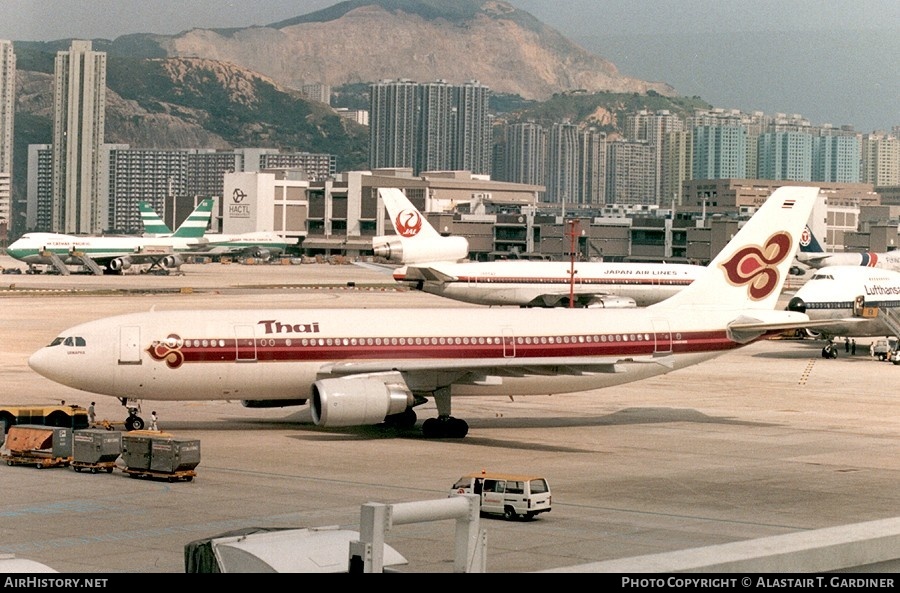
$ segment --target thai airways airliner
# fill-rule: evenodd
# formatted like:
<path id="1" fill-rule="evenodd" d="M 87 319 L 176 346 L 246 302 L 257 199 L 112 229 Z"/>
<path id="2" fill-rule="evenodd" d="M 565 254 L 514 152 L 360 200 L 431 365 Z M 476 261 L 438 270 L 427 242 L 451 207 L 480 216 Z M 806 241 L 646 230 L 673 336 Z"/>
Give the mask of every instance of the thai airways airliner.
<path id="1" fill-rule="evenodd" d="M 798 246 L 799 239 L 819 192 L 817 187 L 783 187 L 776 190 L 694 282 L 670 298 L 647 307 L 612 310 L 581 308 L 382 308 L 147 311 L 99 319 L 67 329 L 28 359 L 31 368 L 50 380 L 88 392 L 116 397 L 125 405 L 134 400 L 241 400 L 247 405 L 293 405 L 308 401 L 313 423 L 324 428 L 383 424 L 411 429 L 418 421 L 414 408 L 433 397 L 438 412 L 420 425 L 424 437 L 464 437 L 469 424 L 452 416 L 451 402 L 458 397 L 497 395 L 517 396 L 559 394 L 606 388 L 654 377 L 703 362 L 785 329 L 808 327 L 808 315 L 775 308 Z"/>

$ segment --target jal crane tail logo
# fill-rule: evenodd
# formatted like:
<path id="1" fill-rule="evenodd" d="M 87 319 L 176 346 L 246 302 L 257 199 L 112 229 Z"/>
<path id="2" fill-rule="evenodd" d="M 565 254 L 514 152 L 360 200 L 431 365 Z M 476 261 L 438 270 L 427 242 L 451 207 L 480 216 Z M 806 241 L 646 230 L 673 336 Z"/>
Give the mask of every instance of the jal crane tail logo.
<path id="1" fill-rule="evenodd" d="M 771 236 L 763 246 L 753 245 L 746 246 L 740 249 L 728 260 L 720 264 L 729 283 L 735 286 L 747 285 L 749 297 L 753 300 L 761 300 L 769 296 L 778 285 L 779 275 L 777 266 L 790 255 L 793 243 L 791 235 L 787 232 L 781 231 Z"/>
<path id="2" fill-rule="evenodd" d="M 396 217 L 394 223 L 396 229 L 399 235 L 403 237 L 413 237 L 418 234 L 422 227 L 423 223 L 422 217 L 417 211 L 403 210 Z"/>

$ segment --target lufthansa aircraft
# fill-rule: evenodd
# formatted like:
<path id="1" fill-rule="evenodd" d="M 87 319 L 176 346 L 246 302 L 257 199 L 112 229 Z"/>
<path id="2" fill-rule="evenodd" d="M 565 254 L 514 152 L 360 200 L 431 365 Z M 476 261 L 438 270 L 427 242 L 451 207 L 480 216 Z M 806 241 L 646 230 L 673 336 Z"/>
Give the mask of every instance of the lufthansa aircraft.
<path id="1" fill-rule="evenodd" d="M 558 394 L 604 388 L 650 378 L 706 361 L 772 334 L 810 325 L 806 314 L 775 309 L 801 235 L 819 192 L 817 187 L 784 187 L 777 189 L 693 283 L 665 301 L 647 307 L 614 310 L 575 308 L 409 308 L 287 309 L 151 311 L 104 318 L 69 328 L 29 358 L 29 367 L 50 380 L 88 392 L 118 397 L 125 405 L 131 400 L 241 400 L 247 405 L 291 405 L 308 400 L 313 422 L 322 428 L 382 424 L 409 428 L 417 421 L 414 407 L 433 397 L 439 414 L 421 426 L 424 437 L 464 437 L 469 424 L 450 415 L 454 397 L 489 395 L 516 396 Z"/>
<path id="2" fill-rule="evenodd" d="M 892 319 L 900 319 L 900 273 L 886 269 L 849 265 L 845 266 L 829 266 L 818 269 L 795 294 L 789 302 L 788 310 L 803 313 L 816 323 L 815 328 L 810 328 L 810 333 L 826 338 L 838 336 L 871 337 L 900 335 L 899 324 Z"/>
<path id="3" fill-rule="evenodd" d="M 552 307 L 567 306 L 608 308 L 646 306 L 674 295 L 706 271 L 706 267 L 686 264 L 540 261 L 515 260 L 486 262 L 455 261 L 445 257 L 449 253 L 457 259 L 466 255 L 444 248 L 448 241 L 462 239 L 458 237 L 442 237 L 398 188 L 378 189 L 397 233 L 397 237 L 377 237 L 373 242 L 374 254 L 389 258 L 402 254 L 394 260 L 403 265 L 392 271 L 393 278 L 400 283 L 421 291 L 465 302 L 487 305 L 517 305 L 523 307 Z"/>
<path id="4" fill-rule="evenodd" d="M 92 262 L 104 268 L 103 272 L 118 274 L 134 265 L 148 264 L 167 269 L 179 267 L 183 262 L 179 253 L 195 249 L 204 242 L 203 238 L 211 216 L 213 200 L 207 199 L 202 201 L 175 232 L 169 236 L 158 237 L 142 236 L 87 236 L 37 232 L 27 233 L 10 245 L 6 251 L 9 255 L 28 264 L 30 268 L 35 265 L 88 264 Z"/>

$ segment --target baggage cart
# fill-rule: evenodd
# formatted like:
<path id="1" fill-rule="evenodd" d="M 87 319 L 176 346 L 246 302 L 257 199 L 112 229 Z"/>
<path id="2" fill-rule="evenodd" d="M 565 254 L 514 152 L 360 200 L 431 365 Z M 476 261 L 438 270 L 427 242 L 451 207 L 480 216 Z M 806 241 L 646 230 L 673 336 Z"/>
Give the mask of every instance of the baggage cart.
<path id="1" fill-rule="evenodd" d="M 98 462 L 94 463 L 72 460 L 69 465 L 77 472 L 88 471 L 91 473 L 97 473 L 103 471 L 107 473 L 111 473 L 115 467 L 115 461 Z"/>
<path id="2" fill-rule="evenodd" d="M 61 457 L 45 456 L 27 453 L 19 453 L 21 454 L 2 455 L 0 457 L 8 466 L 23 465 L 33 466 L 39 469 L 54 467 L 67 467 L 71 462 L 72 457 Z"/>
<path id="3" fill-rule="evenodd" d="M 140 469 L 120 466 L 119 469 L 128 475 L 132 478 L 139 478 L 159 480 L 165 480 L 169 482 L 184 481 L 191 482 L 196 475 L 196 472 L 192 470 L 184 470 L 172 472 L 157 471 L 148 469 Z"/>

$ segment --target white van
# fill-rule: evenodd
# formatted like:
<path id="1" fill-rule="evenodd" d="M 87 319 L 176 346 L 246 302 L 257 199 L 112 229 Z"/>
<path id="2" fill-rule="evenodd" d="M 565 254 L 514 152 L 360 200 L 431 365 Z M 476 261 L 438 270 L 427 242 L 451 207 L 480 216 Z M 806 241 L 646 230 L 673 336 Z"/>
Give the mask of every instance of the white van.
<path id="1" fill-rule="evenodd" d="M 521 517 L 532 519 L 537 515 L 551 510 L 551 492 L 547 480 L 541 476 L 496 473 L 484 471 L 463 476 L 455 482 L 449 496 L 468 494 L 479 494 L 481 498 L 481 513 L 502 515 L 506 519 L 515 519 Z"/>

